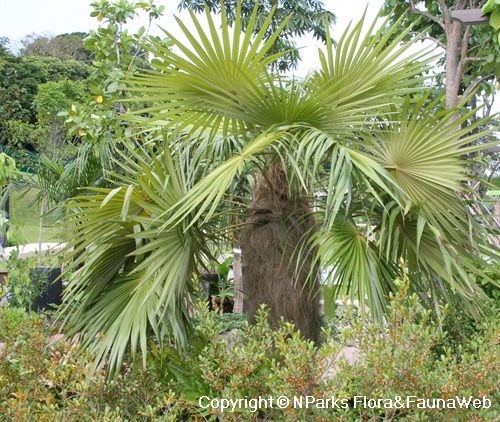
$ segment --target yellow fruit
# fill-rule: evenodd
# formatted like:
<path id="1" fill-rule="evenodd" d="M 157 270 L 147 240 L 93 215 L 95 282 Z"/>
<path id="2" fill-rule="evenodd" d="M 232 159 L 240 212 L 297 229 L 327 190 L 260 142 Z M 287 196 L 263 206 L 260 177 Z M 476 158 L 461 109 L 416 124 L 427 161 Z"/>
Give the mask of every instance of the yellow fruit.
<path id="1" fill-rule="evenodd" d="M 103 20 L 103 16 L 100 12 L 97 16 L 97 18 L 98 22 L 102 22 Z"/>

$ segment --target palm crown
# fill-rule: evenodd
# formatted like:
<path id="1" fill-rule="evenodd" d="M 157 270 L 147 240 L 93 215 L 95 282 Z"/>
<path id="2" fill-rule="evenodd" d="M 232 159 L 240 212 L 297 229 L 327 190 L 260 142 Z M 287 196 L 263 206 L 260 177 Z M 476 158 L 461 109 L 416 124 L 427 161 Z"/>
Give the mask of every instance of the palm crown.
<path id="1" fill-rule="evenodd" d="M 145 360 L 148 336 L 153 332 L 160 340 L 168 332 L 180 345 L 185 341 L 188 324 L 187 306 L 193 271 L 210 255 L 209 243 L 216 243 L 234 229 L 234 215 L 250 214 L 246 229 L 266 230 L 274 235 L 274 268 L 245 277 L 270 277 L 271 293 L 295 290 L 298 296 L 296 310 L 279 312 L 294 320 L 293 311 L 318 312 L 306 304 L 317 300 L 317 266 L 329 268 L 338 294 L 349 293 L 366 303 L 374 315 L 381 317 L 403 258 L 415 290 L 434 306 L 458 291 L 469 307 L 483 293 L 474 281 L 474 274 L 481 274 L 482 256 L 499 257 L 489 244 L 484 222 L 472 214 L 462 198 L 468 163 L 460 157 L 476 148 L 470 144 L 485 133 L 470 134 L 484 121 L 460 129 L 473 113 L 456 118 L 456 110 L 443 110 L 425 94 L 424 75 L 433 59 L 426 54 L 409 52 L 411 44 L 399 45 L 406 33 L 393 37 L 393 32 L 371 26 L 365 36 L 361 22 L 343 35 L 335 49 L 329 41 L 324 52 L 320 52 L 321 68 L 302 81 L 271 73 L 268 66 L 279 56 L 267 54 L 281 29 L 266 37 L 270 16 L 255 37 L 250 34 L 257 18 L 257 7 L 243 35 L 238 11 L 231 29 L 222 8 L 222 26 L 219 31 L 210 12 L 206 10 L 207 31 L 192 13 L 194 31 L 176 19 L 187 40 L 183 43 L 167 32 L 175 48 L 168 49 L 158 44 L 153 50 L 153 68 L 129 78 L 129 90 L 138 95 L 129 101 L 143 106 L 126 117 L 136 128 L 136 140 L 126 140 L 116 162 L 119 171 L 108 174 L 117 187 L 113 189 L 95 189 L 93 194 L 74 199 L 76 210 L 68 219 L 75 273 L 66 292 L 66 319 L 73 332 L 82 332 L 84 344 L 95 344 L 100 353 L 97 365 L 108 356 L 111 370 L 119 368 L 129 342 L 134 355 L 140 346 Z M 259 174 L 261 191 L 276 195 L 275 206 L 262 206 L 238 195 L 235 180 L 247 174 Z M 293 226 L 304 230 L 293 238 L 296 245 L 283 245 Z M 254 235 L 247 231 L 243 240 L 244 256 L 258 257 L 244 241 Z M 257 224 L 254 217 L 260 213 L 273 217 Z M 266 263 L 247 260 L 246 267 L 259 268 Z M 277 179 L 284 181 L 277 196 Z"/>

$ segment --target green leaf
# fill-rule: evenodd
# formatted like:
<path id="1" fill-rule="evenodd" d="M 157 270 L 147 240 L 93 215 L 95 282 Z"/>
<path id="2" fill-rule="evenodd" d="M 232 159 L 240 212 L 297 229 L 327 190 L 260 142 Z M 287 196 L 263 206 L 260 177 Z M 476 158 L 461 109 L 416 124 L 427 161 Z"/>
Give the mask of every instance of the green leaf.
<path id="1" fill-rule="evenodd" d="M 498 0 L 488 0 L 484 6 L 482 8 L 482 15 L 490 14 L 495 11 L 498 7 Z"/>
<path id="2" fill-rule="evenodd" d="M 490 24 L 495 30 L 499 30 L 500 28 L 500 9 L 497 9 L 491 14 L 490 19 Z"/>

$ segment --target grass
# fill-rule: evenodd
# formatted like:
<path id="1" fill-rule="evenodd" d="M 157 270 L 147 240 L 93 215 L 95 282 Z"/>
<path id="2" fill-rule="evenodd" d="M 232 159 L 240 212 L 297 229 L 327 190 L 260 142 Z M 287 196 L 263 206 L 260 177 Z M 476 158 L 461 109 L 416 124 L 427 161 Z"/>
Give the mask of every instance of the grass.
<path id="1" fill-rule="evenodd" d="M 32 189 L 23 195 L 17 192 L 11 195 L 10 202 L 10 227 L 8 233 L 8 246 L 12 246 L 30 243 L 37 243 L 39 239 L 40 207 L 40 203 L 32 203 L 37 193 L 36 190 Z M 42 236 L 42 242 L 57 242 L 58 228 L 43 225 Z"/>

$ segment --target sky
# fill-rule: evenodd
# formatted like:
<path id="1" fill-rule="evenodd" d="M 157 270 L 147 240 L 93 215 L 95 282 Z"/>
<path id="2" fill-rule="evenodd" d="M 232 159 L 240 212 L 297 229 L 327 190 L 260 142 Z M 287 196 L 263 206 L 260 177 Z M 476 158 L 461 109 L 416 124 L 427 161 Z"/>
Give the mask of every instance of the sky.
<path id="1" fill-rule="evenodd" d="M 23 36 L 32 33 L 38 34 L 49 33 L 55 35 L 74 32 L 87 32 L 91 29 L 96 29 L 98 25 L 96 18 L 90 18 L 92 0 L 0 0 L 0 37 L 7 37 L 15 44 Z M 332 33 L 334 39 L 338 39 L 349 23 L 360 19 L 367 5 L 369 20 L 374 19 L 385 0 L 323 0 L 324 6 L 336 14 L 338 19 Z M 298 46 L 304 48 L 300 51 L 304 60 L 298 73 L 302 73 L 319 64 L 316 51 L 322 44 L 308 37 L 298 41 Z M 173 14 L 179 14 L 176 8 L 180 0 L 157 0 L 155 4 L 167 6 L 163 17 L 157 23 L 175 33 L 171 25 L 176 25 L 172 18 Z M 143 16 L 142 23 L 138 20 L 130 30 L 146 25 L 147 21 Z M 151 33 L 161 34 L 158 28 L 152 28 Z"/>

